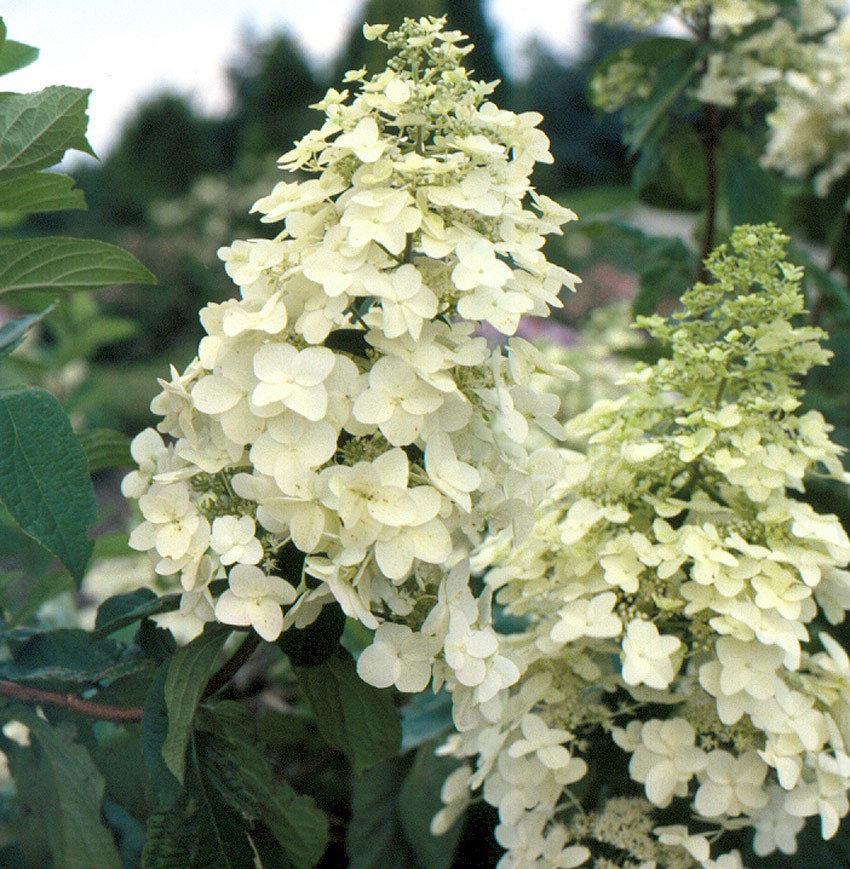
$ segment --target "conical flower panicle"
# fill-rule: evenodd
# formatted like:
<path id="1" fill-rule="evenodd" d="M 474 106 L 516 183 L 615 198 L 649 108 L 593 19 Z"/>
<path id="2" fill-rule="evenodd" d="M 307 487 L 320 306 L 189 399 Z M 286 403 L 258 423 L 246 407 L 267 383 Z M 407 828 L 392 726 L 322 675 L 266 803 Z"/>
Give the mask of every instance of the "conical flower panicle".
<path id="1" fill-rule="evenodd" d="M 452 690 L 459 735 L 448 741 L 446 751 L 475 760 L 444 794 L 447 804 L 434 823 L 441 829 L 477 787 L 500 812 L 500 838 L 514 861 L 545 852 L 544 866 L 581 865 L 594 846 L 624 847 L 633 857 L 665 866 L 717 867 L 708 842 L 728 827 L 752 827 L 757 854 L 793 850 L 805 816 L 820 816 L 823 836 L 833 836 L 850 803 L 849 661 L 838 643 L 821 632 L 819 652 L 809 629 L 820 615 L 836 625 L 850 606 L 850 541 L 835 516 L 820 514 L 789 490 L 803 491 L 806 474 L 821 473 L 848 482 L 828 426 L 818 412 L 800 412 L 800 377 L 830 356 L 820 345 L 823 331 L 794 323 L 803 310 L 800 270 L 783 260 L 786 239 L 774 226 L 743 226 L 706 261 L 711 281 L 695 285 L 671 318 L 644 318 L 638 323 L 670 348 L 670 355 L 625 377 L 632 390 L 620 399 L 601 401 L 567 425 L 588 443 L 585 456 L 574 455 L 538 512 L 534 529 L 517 550 L 502 532 L 476 553 L 477 566 L 508 614 L 524 619 L 525 629 L 500 638 L 500 652 L 519 664 L 520 678 L 488 703 L 473 703 L 462 684 Z M 611 758 L 603 733 L 629 754 L 628 775 L 644 789 L 645 798 L 610 799 L 598 813 L 576 814 L 570 784 L 601 758 Z M 676 817 L 690 810 L 700 832 L 662 825 L 669 806 Z M 724 854 L 723 865 L 741 866 L 739 854 Z"/>
<path id="2" fill-rule="evenodd" d="M 531 526 L 532 506 L 561 469 L 557 452 L 546 448 L 529 455 L 524 445 L 530 425 L 560 435 L 557 398 L 529 390 L 528 379 L 536 370 L 557 371 L 531 344 L 515 337 L 495 351 L 475 331 L 480 322 L 512 336 L 523 314 L 543 316 L 578 279 L 544 259 L 543 238 L 576 215 L 533 190 L 528 179 L 535 162 L 552 160 L 538 114 L 504 112 L 488 100 L 495 84 L 472 81 L 463 68 L 462 34 L 444 31 L 442 19 L 406 20 L 397 32 L 366 25 L 365 35 L 385 41 L 392 54 L 386 69 L 370 78 L 363 69 L 346 75 L 347 90 L 330 90 L 318 105 L 325 120 L 279 160 L 297 179 L 282 181 L 252 209 L 278 233 L 273 238 L 236 241 L 219 253 L 240 297 L 204 308 L 200 315 L 206 334 L 186 372 L 173 374 L 151 406 L 162 418 L 157 431 L 142 432 L 132 446 L 139 467 L 124 484 L 127 495 L 138 499 L 145 520 L 132 534 L 131 545 L 150 552 L 158 573 L 180 577 L 184 610 L 237 625 L 251 625 L 268 640 L 290 627 L 310 624 L 325 603 L 337 601 L 346 614 L 379 631 L 360 671 L 374 683 L 408 687 L 430 677 L 432 663 L 449 635 L 454 644 L 441 678 L 460 678 L 493 691 L 517 675 L 513 664 L 494 671 L 495 644 L 486 603 L 476 603 L 466 585 L 465 556 L 488 530 L 510 525 L 518 538 Z M 278 553 L 291 544 L 303 555 L 303 572 L 277 578 Z M 418 630 L 408 635 L 383 621 L 406 618 Z M 209 582 L 226 577 L 229 588 L 214 599 Z"/>

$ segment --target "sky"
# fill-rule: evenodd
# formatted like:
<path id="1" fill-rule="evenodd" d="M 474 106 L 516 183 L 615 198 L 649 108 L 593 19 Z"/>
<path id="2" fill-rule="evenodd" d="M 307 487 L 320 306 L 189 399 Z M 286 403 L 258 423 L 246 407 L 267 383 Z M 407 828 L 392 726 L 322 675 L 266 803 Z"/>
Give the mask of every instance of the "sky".
<path id="1" fill-rule="evenodd" d="M 9 38 L 40 48 L 40 57 L 32 66 L 3 77 L 2 90 L 29 92 L 57 83 L 93 89 L 89 104 L 89 140 L 97 154 L 106 154 L 121 125 L 141 100 L 165 89 L 189 95 L 198 109 L 207 113 L 223 112 L 227 107 L 226 67 L 238 61 L 245 35 L 261 38 L 284 29 L 297 39 L 309 57 L 318 67 L 327 62 L 341 45 L 360 12 L 362 0 L 4 0 L 2 11 Z M 575 53 L 581 45 L 583 0 L 488 0 L 486 11 L 498 35 L 497 45 L 510 74 L 523 74 L 523 46 L 536 37 L 557 54 Z"/>

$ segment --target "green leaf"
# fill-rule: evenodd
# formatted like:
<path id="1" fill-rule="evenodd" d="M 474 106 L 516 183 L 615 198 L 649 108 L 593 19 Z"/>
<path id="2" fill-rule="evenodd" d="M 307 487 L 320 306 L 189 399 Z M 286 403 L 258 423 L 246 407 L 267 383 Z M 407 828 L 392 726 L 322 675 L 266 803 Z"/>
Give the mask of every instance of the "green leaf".
<path id="1" fill-rule="evenodd" d="M 779 223 L 782 206 L 782 197 L 781 188 L 777 179 L 758 164 L 757 160 L 745 153 L 738 151 L 726 155 L 723 185 L 730 226 L 736 226 L 747 223 L 757 224 L 772 221 Z"/>
<path id="2" fill-rule="evenodd" d="M 0 180 L 50 167 L 60 162 L 67 150 L 75 149 L 95 156 L 85 137 L 88 120 L 86 112 L 90 90 L 63 86 L 52 86 L 35 93 L 19 94 L 3 94 L 0 98 Z"/>
<path id="3" fill-rule="evenodd" d="M 158 611 L 155 607 L 160 599 L 150 588 L 142 587 L 134 591 L 113 596 L 102 602 L 97 609 L 93 637 L 98 638 L 114 632 L 132 623 Z"/>
<path id="4" fill-rule="evenodd" d="M 56 307 L 56 302 L 37 314 L 29 315 L 6 323 L 0 329 L 0 357 L 4 356 L 13 350 L 22 341 L 26 334 Z"/>
<path id="5" fill-rule="evenodd" d="M 209 831 L 206 844 L 206 852 L 200 862 L 196 855 L 196 862 L 205 867 L 219 864 L 230 869 L 242 869 L 253 865 L 253 852 L 248 840 L 245 824 L 240 814 L 224 802 L 220 796 L 210 775 L 201 768 L 197 773 L 199 784 L 196 791 L 201 800 L 201 810 L 204 814 L 204 822 Z"/>
<path id="6" fill-rule="evenodd" d="M 341 648 L 340 640 L 345 626 L 345 614 L 335 602 L 323 607 L 316 619 L 304 628 L 292 627 L 280 635 L 276 642 L 279 648 L 287 655 L 294 666 L 301 667 L 310 667 L 320 665 Z M 297 585 L 298 579 L 293 575 L 293 584 Z M 277 574 L 286 577 L 287 573 Z"/>
<path id="7" fill-rule="evenodd" d="M 63 293 L 95 290 L 121 283 L 155 284 L 155 278 L 135 257 L 118 247 L 99 240 L 47 237 L 21 240 L 8 240 L 0 242 L 0 293 L 31 292 Z"/>
<path id="8" fill-rule="evenodd" d="M 90 474 L 101 470 L 118 467 L 130 467 L 134 465 L 130 450 L 131 439 L 122 433 L 111 429 L 103 428 L 97 428 L 78 433 L 78 438 L 84 451 Z"/>
<path id="9" fill-rule="evenodd" d="M 119 595 L 109 599 L 117 602 L 104 610 L 102 617 L 99 609 L 93 637 L 98 638 L 115 632 L 133 622 L 161 613 L 174 611 L 179 608 L 181 593 L 175 593 L 158 596 L 148 589 L 141 588 L 126 595 Z M 227 587 L 227 579 L 213 581 L 209 587 L 210 593 L 215 596 L 223 592 Z M 118 600 L 126 598 L 126 607 Z"/>
<path id="10" fill-rule="evenodd" d="M 94 354 L 100 348 L 126 340 L 138 334 L 139 326 L 137 322 L 131 318 L 115 317 L 98 314 L 65 342 L 63 347 L 59 348 L 56 356 L 58 365 L 64 364 L 78 358 L 87 358 Z"/>
<path id="11" fill-rule="evenodd" d="M 187 645 L 177 650 L 168 664 L 168 670 L 164 685 L 164 695 L 168 719 L 167 734 L 162 747 L 162 755 L 167 767 L 181 784 L 184 780 L 186 755 L 186 749 L 192 732 L 194 715 L 219 652 L 232 631 L 232 627 L 217 624 L 206 626 L 202 634 Z"/>
<path id="12" fill-rule="evenodd" d="M 254 866 L 253 852 L 249 843 L 246 826 L 240 814 L 224 801 L 210 775 L 200 767 L 192 751 L 191 762 L 187 770 L 187 788 L 169 809 L 156 811 L 149 816 L 142 862 L 143 869 L 241 869 Z"/>
<path id="13" fill-rule="evenodd" d="M 31 782 L 25 790 L 37 797 L 38 803 L 28 807 L 42 817 L 44 834 L 47 838 L 55 866 L 65 869 L 120 869 L 121 862 L 111 835 L 101 822 L 101 806 L 104 790 L 104 780 L 84 748 L 73 742 L 73 730 L 68 727 L 53 728 L 45 721 L 27 710 L 17 717 L 30 728 L 31 737 L 38 747 L 37 764 L 37 783 Z"/>
<path id="14" fill-rule="evenodd" d="M 76 580 L 81 580 L 93 545 L 87 536 L 87 527 L 95 518 L 95 503 L 85 455 L 65 413 L 52 395 L 40 388 L 23 387 L 0 390 L 0 499 L 25 532 L 60 559 Z"/>
<path id="15" fill-rule="evenodd" d="M 449 869 L 462 831 L 462 823 L 459 819 L 444 835 L 434 836 L 430 831 L 431 819 L 443 806 L 440 794 L 445 778 L 459 766 L 456 759 L 436 756 L 434 752 L 440 741 L 431 741 L 420 746 L 415 755 L 413 764 L 400 789 L 398 797 L 398 811 L 402 827 L 421 865 L 430 869 Z"/>
<path id="16" fill-rule="evenodd" d="M 146 775 L 145 786 L 148 801 L 155 813 L 161 811 L 167 814 L 185 792 L 180 783 L 166 765 L 163 757 L 162 750 L 167 734 L 169 723 L 164 688 L 170 662 L 166 661 L 159 668 L 148 690 L 144 705 L 141 727 L 141 746 Z M 158 825 L 159 821 L 154 821 L 154 826 Z"/>
<path id="17" fill-rule="evenodd" d="M 351 811 L 352 815 L 346 835 L 346 850 L 350 860 L 348 869 L 414 869 L 420 865 L 413 850 L 406 838 L 397 809 L 397 800 L 408 764 L 407 759 L 395 758 L 383 761 L 355 778 L 352 783 Z"/>
<path id="18" fill-rule="evenodd" d="M 82 686 L 111 680 L 150 668 L 152 663 L 137 650 L 120 646 L 112 640 L 91 641 L 91 634 L 81 629 L 59 629 L 38 633 L 20 640 L 14 631 L 4 638 L 11 651 L 11 660 L 0 663 L 0 677 L 14 681 L 44 684 L 48 687 L 66 690 L 77 689 Z"/>
<path id="19" fill-rule="evenodd" d="M 38 49 L 28 45 L 7 39 L 3 41 L 0 50 L 0 75 L 4 75 L 32 64 L 40 54 Z"/>
<path id="20" fill-rule="evenodd" d="M 28 214 L 37 212 L 87 208 L 82 190 L 74 188 L 74 179 L 67 175 L 49 172 L 39 172 L 22 176 L 14 176 L 4 181 L 0 180 L 0 211 Z"/>
<path id="21" fill-rule="evenodd" d="M 442 690 L 436 694 L 425 692 L 413 695 L 401 711 L 403 735 L 401 749 L 406 752 L 452 729 L 452 702 L 448 691 Z"/>
<path id="22" fill-rule="evenodd" d="M 631 102 L 623 111 L 624 137 L 629 146 L 629 154 L 634 155 L 639 151 L 648 137 L 656 132 L 659 126 L 666 126 L 669 122 L 670 108 L 698 73 L 702 59 L 709 49 L 708 45 L 700 45 L 690 40 L 662 36 L 646 39 L 615 53 L 600 64 L 600 70 L 619 59 L 624 51 L 632 62 L 645 67 L 652 75 L 653 89 L 649 99 Z"/>
<path id="23" fill-rule="evenodd" d="M 357 674 L 352 656 L 341 649 L 319 665 L 307 668 L 295 667 L 295 672 L 313 713 L 322 736 L 331 746 L 345 752 L 356 773 L 360 772 L 379 762 L 396 754 L 401 743 L 401 723 L 390 691 L 376 688 L 362 681 Z"/>
<path id="24" fill-rule="evenodd" d="M 209 775 L 214 775 L 233 803 L 248 816 L 265 824 L 274 836 L 285 854 L 297 869 L 309 869 L 319 862 L 326 849 L 328 838 L 328 821 L 311 797 L 297 793 L 289 783 L 277 776 L 267 760 L 259 743 L 253 721 L 241 706 L 225 701 L 204 715 L 202 727 L 210 732 L 197 734 L 198 754 L 202 769 Z"/>

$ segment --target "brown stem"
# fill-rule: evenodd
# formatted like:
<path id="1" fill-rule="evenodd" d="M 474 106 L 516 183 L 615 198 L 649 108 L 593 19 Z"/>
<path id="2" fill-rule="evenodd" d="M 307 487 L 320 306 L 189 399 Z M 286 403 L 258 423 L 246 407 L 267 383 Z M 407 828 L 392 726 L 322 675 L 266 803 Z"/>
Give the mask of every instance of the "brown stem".
<path id="1" fill-rule="evenodd" d="M 841 223 L 831 245 L 830 258 L 825 268 L 828 274 L 835 270 L 844 247 L 844 239 L 850 229 L 850 209 L 845 209 Z M 825 309 L 826 298 L 823 291 L 818 291 L 807 322 L 811 326 L 819 326 Z M 802 379 L 805 384 L 807 375 Z"/>
<path id="2" fill-rule="evenodd" d="M 850 227 L 850 209 L 845 209 L 841 225 L 835 238 L 832 247 L 830 259 L 826 267 L 826 272 L 832 272 L 837 266 L 843 245 L 843 241 Z"/>
<path id="3" fill-rule="evenodd" d="M 706 164 L 706 221 L 696 280 L 704 283 L 708 277 L 705 260 L 712 251 L 714 244 L 718 187 L 716 156 L 716 149 L 718 141 L 717 116 L 717 108 L 711 104 L 704 104 L 703 109 L 704 125 L 703 142 Z"/>
<path id="4" fill-rule="evenodd" d="M 247 661 L 259 645 L 260 637 L 252 630 L 246 637 L 234 653 L 209 680 L 201 699 L 206 699 L 228 683 Z"/>
<path id="5" fill-rule="evenodd" d="M 5 680 L 0 680 L 0 695 L 30 705 L 49 705 L 58 707 L 82 716 L 107 721 L 123 723 L 138 723 L 142 719 L 143 707 L 125 707 L 88 700 L 73 695 L 25 686 Z"/>

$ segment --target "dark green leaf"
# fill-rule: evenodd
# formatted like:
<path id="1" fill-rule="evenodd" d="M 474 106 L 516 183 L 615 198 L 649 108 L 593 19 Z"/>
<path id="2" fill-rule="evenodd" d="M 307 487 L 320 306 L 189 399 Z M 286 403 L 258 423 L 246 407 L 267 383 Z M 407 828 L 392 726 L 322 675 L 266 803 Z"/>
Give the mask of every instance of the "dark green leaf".
<path id="1" fill-rule="evenodd" d="M 167 734 L 162 747 L 162 755 L 166 765 L 179 782 L 183 783 L 185 771 L 186 750 L 192 731 L 195 711 L 203 693 L 219 652 L 233 629 L 227 626 L 215 624 L 206 626 L 202 634 L 187 645 L 177 650 L 168 663 L 168 670 L 164 685 L 164 694 L 168 719 Z"/>
<path id="2" fill-rule="evenodd" d="M 130 450 L 131 439 L 122 433 L 111 429 L 103 428 L 85 430 L 79 433 L 78 437 L 85 453 L 90 474 L 105 469 L 119 467 L 130 467 L 134 465 Z"/>
<path id="3" fill-rule="evenodd" d="M 461 833 L 462 825 L 459 820 L 442 836 L 433 836 L 430 831 L 431 819 L 443 806 L 440 794 L 445 779 L 458 765 L 458 761 L 452 758 L 435 756 L 434 751 L 439 742 L 431 741 L 420 746 L 416 753 L 413 764 L 400 789 L 398 797 L 398 811 L 403 829 L 421 865 L 430 869 L 449 869 Z"/>
<path id="4" fill-rule="evenodd" d="M 169 724 L 164 689 L 170 661 L 166 661 L 160 667 L 148 691 L 145 701 L 141 725 L 142 754 L 146 773 L 146 792 L 155 816 L 157 811 L 164 812 L 167 817 L 171 808 L 185 793 L 180 783 L 166 765 L 163 757 L 162 750 L 168 731 Z M 151 822 L 155 831 L 164 835 L 171 829 L 169 817 L 156 818 L 152 816 Z M 149 836 L 152 829 L 149 824 Z"/>
<path id="5" fill-rule="evenodd" d="M 219 864 L 232 869 L 242 869 L 253 865 L 253 852 L 248 840 L 245 824 L 240 814 L 223 801 L 209 775 L 203 768 L 197 771 L 199 782 L 197 791 L 202 801 L 202 810 L 206 816 L 206 823 L 211 840 L 207 845 L 207 854 L 203 859 L 203 867 Z"/>
<path id="6" fill-rule="evenodd" d="M 107 681 L 150 668 L 150 662 L 136 650 L 125 648 L 109 639 L 90 643 L 91 635 L 81 629 L 59 629 L 51 631 L 38 632 L 20 641 L 15 638 L 14 632 L 5 638 L 11 653 L 11 660 L 0 662 L 0 677 L 8 680 L 43 684 L 52 687 L 70 690 L 75 687 Z"/>
<path id="7" fill-rule="evenodd" d="M 170 629 L 158 627 L 151 619 L 143 619 L 140 624 L 134 636 L 134 643 L 138 645 L 146 655 L 159 663 L 163 662 L 170 656 L 174 654 L 177 648 L 175 639 Z"/>
<path id="8" fill-rule="evenodd" d="M 29 807 L 42 816 L 44 834 L 48 841 L 55 865 L 64 869 L 120 869 L 121 862 L 111 835 L 101 822 L 101 803 L 104 791 L 104 781 L 85 749 L 73 741 L 72 729 L 66 727 L 54 728 L 33 713 L 22 713 L 20 718 L 30 729 L 31 736 L 38 747 L 37 765 L 39 805 Z"/>
<path id="9" fill-rule="evenodd" d="M 81 190 L 74 188 L 74 180 L 70 176 L 52 172 L 39 172 L 33 174 L 14 177 L 0 182 L 0 211 L 15 212 L 26 214 L 44 211 L 54 211 L 72 209 L 86 209 L 84 194 Z"/>
<path id="10" fill-rule="evenodd" d="M 0 181 L 19 175 L 37 171 L 54 165 L 61 161 L 67 150 L 74 149 L 93 155 L 91 148 L 85 137 L 88 120 L 86 112 L 90 90 L 63 86 L 52 86 L 38 92 L 23 94 L 4 94 L 0 100 Z"/>
<path id="11" fill-rule="evenodd" d="M 4 356 L 13 350 L 23 339 L 27 333 L 55 308 L 56 302 L 40 313 L 26 316 L 6 323 L 0 328 L 0 357 Z"/>
<path id="12" fill-rule="evenodd" d="M 54 354 L 55 364 L 60 366 L 80 358 L 88 358 L 104 347 L 125 340 L 139 333 L 139 324 L 131 318 L 113 317 L 97 313 L 85 320 L 72 330 L 59 337 L 59 330 L 54 323 L 54 334 L 58 339 Z M 92 301 L 80 295 L 72 297 L 74 301 Z"/>
<path id="13" fill-rule="evenodd" d="M 758 164 L 757 160 L 742 152 L 738 151 L 726 155 L 723 185 L 730 226 L 736 226 L 747 223 L 755 224 L 772 221 L 779 222 L 782 208 L 782 195 L 778 180 Z"/>
<path id="14" fill-rule="evenodd" d="M 397 799 L 408 766 L 407 759 L 395 758 L 383 761 L 355 778 L 352 784 L 351 810 L 352 814 L 346 837 L 346 850 L 350 858 L 349 869 L 415 869 L 420 866 L 415 854 L 406 838 L 398 813 Z"/>
<path id="15" fill-rule="evenodd" d="M 667 37 L 654 37 L 642 41 L 628 48 L 630 61 L 646 67 L 654 76 L 652 94 L 647 100 L 634 101 L 623 111 L 624 137 L 629 146 L 629 152 L 632 156 L 639 151 L 647 138 L 655 132 L 659 125 L 666 125 L 669 120 L 670 110 L 676 100 L 698 74 L 702 59 L 709 48 L 689 40 Z"/>
<path id="16" fill-rule="evenodd" d="M 0 242 L 0 293 L 33 292 L 61 293 L 96 290 L 122 283 L 155 284 L 155 277 L 129 253 L 113 245 L 97 240 L 50 237 L 19 240 L 7 240 Z"/>
<path id="17" fill-rule="evenodd" d="M 298 794 L 287 782 L 276 775 L 264 755 L 254 727 L 254 721 L 240 705 L 225 701 L 217 704 L 212 711 L 206 710 L 202 722 L 204 729 L 209 731 L 209 739 L 198 733 L 199 758 L 204 769 L 215 769 L 231 799 L 243 812 L 267 826 L 288 858 L 297 869 L 309 869 L 318 863 L 326 849 L 328 838 L 328 820 L 309 796 Z"/>
<path id="18" fill-rule="evenodd" d="M 106 600 L 98 607 L 95 624 L 94 637 L 102 637 L 119 630 L 127 625 L 146 617 L 162 611 L 163 602 L 177 596 L 169 596 L 159 597 L 151 589 L 142 587 L 134 591 L 114 596 Z"/>
<path id="19" fill-rule="evenodd" d="M 311 624 L 304 628 L 292 627 L 281 635 L 276 642 L 279 648 L 287 655 L 294 666 L 309 667 L 320 665 L 340 649 L 340 641 L 345 625 L 345 615 L 340 607 L 335 603 L 323 607 L 319 615 Z"/>
<path id="20" fill-rule="evenodd" d="M 365 331 L 361 329 L 338 329 L 330 332 L 323 343 L 327 347 L 337 352 L 348 353 L 356 357 L 367 358 L 368 353 L 371 349 L 365 338 Z"/>
<path id="21" fill-rule="evenodd" d="M 187 798 L 183 797 L 167 809 L 154 811 L 148 816 L 145 842 L 142 854 L 142 869 L 187 869 L 191 864 L 195 843 L 201 831 L 196 815 L 188 814 Z"/>
<path id="22" fill-rule="evenodd" d="M 191 762 L 187 769 L 187 787 L 169 809 L 154 811 L 148 819 L 147 838 L 143 852 L 142 865 L 145 869 L 242 869 L 254 866 L 253 855 L 242 816 L 224 801 L 207 771 L 200 767 L 195 756 L 191 751 Z"/>
<path id="23" fill-rule="evenodd" d="M 0 49 L 0 75 L 4 75 L 32 64 L 38 58 L 39 50 L 31 46 L 11 40 L 4 40 Z"/>
<path id="24" fill-rule="evenodd" d="M 85 455 L 65 413 L 52 395 L 40 388 L 24 387 L 0 390 L 0 499 L 25 532 L 60 559 L 76 580 L 81 579 L 93 545 L 87 535 L 87 526 L 95 519 L 95 503 Z"/>
<path id="25" fill-rule="evenodd" d="M 158 596 L 149 589 L 141 588 L 135 591 L 108 599 L 116 601 L 101 616 L 99 609 L 93 637 L 97 638 L 113 633 L 133 622 L 161 613 L 174 611 L 179 608 L 181 594 L 175 593 Z M 211 594 L 215 596 L 222 593 L 227 586 L 227 579 L 213 581 L 209 587 Z"/>
<path id="26" fill-rule="evenodd" d="M 376 688 L 363 682 L 356 673 L 354 661 L 348 653 L 341 650 L 319 665 L 308 668 L 294 668 L 303 691 L 316 718 L 317 725 L 323 737 L 331 746 L 345 752 L 356 773 L 360 772 L 379 762 L 396 754 L 401 743 L 401 724 L 390 691 Z"/>

